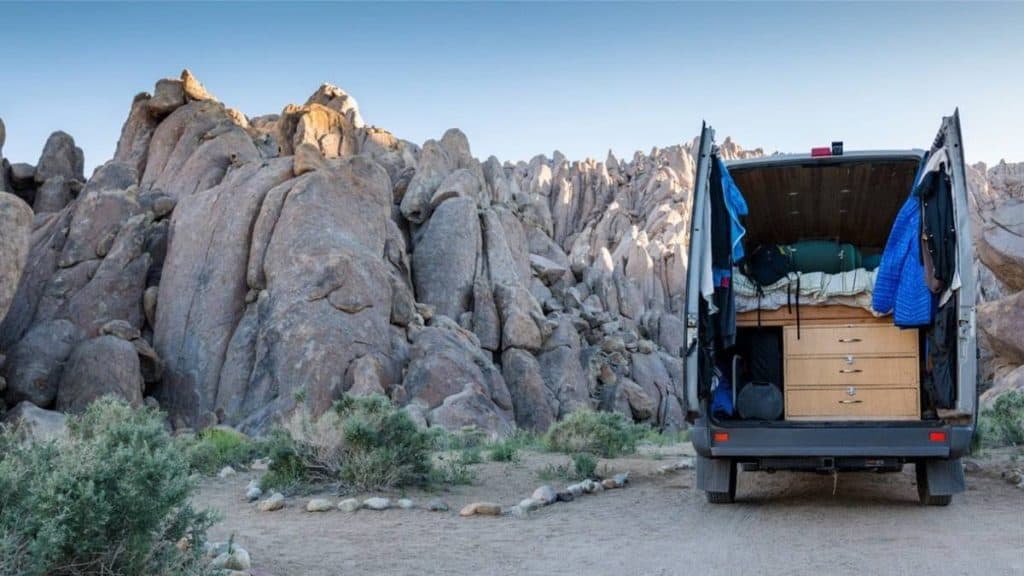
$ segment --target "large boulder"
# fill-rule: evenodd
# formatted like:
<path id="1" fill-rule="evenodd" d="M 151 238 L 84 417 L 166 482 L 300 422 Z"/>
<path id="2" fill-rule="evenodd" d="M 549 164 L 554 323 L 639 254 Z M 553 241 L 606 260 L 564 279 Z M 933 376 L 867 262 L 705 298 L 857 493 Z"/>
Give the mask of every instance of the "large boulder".
<path id="1" fill-rule="evenodd" d="M 1003 203 L 993 210 L 985 214 L 982 228 L 976 236 L 978 257 L 992 272 L 996 277 L 1013 290 L 1024 290 L 1024 200 L 1012 199 Z"/>
<path id="2" fill-rule="evenodd" d="M 1015 364 L 1024 364 L 1024 340 L 1021 336 L 1024 332 L 1024 290 L 999 300 L 978 305 L 977 312 L 978 328 L 985 343 L 998 355 Z"/>
<path id="3" fill-rule="evenodd" d="M 11 194 L 0 192 L 0 321 L 4 317 L 15 296 L 19 280 L 26 263 L 29 250 L 29 242 L 33 216 L 31 208 L 22 200 Z"/>
<path id="4" fill-rule="evenodd" d="M 43 409 L 28 401 L 22 401 L 4 415 L 2 422 L 11 427 L 20 435 L 31 440 L 44 442 L 65 438 L 67 434 L 66 416 L 62 413 Z"/>
<path id="5" fill-rule="evenodd" d="M 56 408 L 62 412 L 81 413 L 95 400 L 105 396 L 113 396 L 124 400 L 135 406 L 142 406 L 143 383 L 137 352 L 131 343 L 115 336 L 105 335 L 88 340 L 78 345 L 71 354 L 63 370 L 57 394 Z"/>
<path id="6" fill-rule="evenodd" d="M 249 290 L 247 279 L 254 226 L 267 192 L 292 178 L 292 164 L 289 158 L 269 160 L 265 165 L 250 163 L 234 171 L 218 186 L 181 199 L 173 212 L 169 233 L 170 241 L 160 280 L 159 304 L 156 308 L 154 331 L 154 346 L 161 357 L 166 360 L 163 387 L 181 410 L 214 410 L 219 394 L 226 400 L 220 404 L 234 416 L 239 408 L 227 400 L 243 398 L 245 390 L 236 387 L 220 390 L 221 380 L 243 385 L 248 383 L 235 378 L 241 368 L 231 367 L 227 381 L 221 378 L 229 344 L 236 332 L 247 306 L 246 296 Z M 253 284 L 262 281 L 253 270 Z"/>
<path id="7" fill-rule="evenodd" d="M 253 364 L 236 375 L 222 373 L 221 378 L 248 379 L 238 416 L 245 416 L 244 427 L 251 430 L 264 427 L 273 416 L 290 410 L 299 397 L 313 414 L 323 413 L 340 394 L 352 361 L 372 353 L 388 354 L 391 349 L 389 330 L 392 297 L 385 255 L 391 204 L 390 181 L 384 169 L 367 158 L 356 156 L 333 161 L 330 170 L 318 170 L 288 181 L 268 192 L 255 225 L 249 263 L 250 289 L 261 291 L 256 302 L 256 355 L 240 350 L 243 359 L 253 358 Z M 219 394 L 218 404 L 229 400 Z M 166 393 L 178 394 L 168 387 Z"/>
<path id="8" fill-rule="evenodd" d="M 979 399 L 979 404 L 982 409 L 987 409 L 991 408 L 999 397 L 1005 394 L 1013 392 L 1024 393 L 1024 365 L 1021 365 L 995 377 L 992 387 L 982 393 Z"/>
<path id="9" fill-rule="evenodd" d="M 1 372 L 7 382 L 5 398 L 9 406 L 24 400 L 29 401 L 38 406 L 49 407 L 56 398 L 64 364 L 74 348 L 85 336 L 82 330 L 68 320 L 53 320 L 37 324 L 9 350 Z"/>
<path id="10" fill-rule="evenodd" d="M 462 313 L 473 309 L 473 283 L 477 268 L 477 262 L 481 247 L 481 235 L 476 203 L 472 198 L 460 198 L 448 199 L 440 205 L 426 225 L 421 237 L 415 245 L 412 257 L 414 286 L 419 301 L 433 306 L 436 312 L 457 320 Z"/>
<path id="11" fill-rule="evenodd" d="M 502 372 L 513 402 L 516 420 L 519 427 L 538 432 L 545 432 L 557 419 L 560 412 L 556 395 L 548 386 L 542 374 L 540 365 L 530 353 L 519 349 L 511 348 L 504 351 L 502 355 Z"/>
<path id="12" fill-rule="evenodd" d="M 66 179 L 84 181 L 84 155 L 82 149 L 77 147 L 73 138 L 65 132 L 59 131 L 50 135 L 45 144 L 43 151 L 37 164 L 34 177 L 36 182 L 41 184 L 50 178 L 57 176 L 62 176 Z"/>

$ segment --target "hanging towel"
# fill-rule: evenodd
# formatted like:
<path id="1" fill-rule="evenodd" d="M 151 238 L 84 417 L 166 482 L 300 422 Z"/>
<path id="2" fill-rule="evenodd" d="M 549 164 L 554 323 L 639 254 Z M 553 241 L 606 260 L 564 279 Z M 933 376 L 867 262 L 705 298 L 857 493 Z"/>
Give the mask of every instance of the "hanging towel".
<path id="1" fill-rule="evenodd" d="M 920 252 L 921 219 L 919 197 L 912 193 L 897 215 L 884 250 L 877 273 L 872 302 L 872 308 L 877 312 L 886 314 L 894 311 L 894 323 L 901 327 L 915 327 L 928 325 L 932 322 L 933 306 L 932 295 L 924 280 L 924 270 Z"/>
<path id="2" fill-rule="evenodd" d="M 721 177 L 721 182 L 724 200 L 730 219 L 731 252 L 733 263 L 739 263 L 745 256 L 742 240 L 745 235 L 745 230 L 739 218 L 748 215 L 748 207 L 740 190 L 732 178 L 723 160 L 719 156 L 717 160 Z"/>

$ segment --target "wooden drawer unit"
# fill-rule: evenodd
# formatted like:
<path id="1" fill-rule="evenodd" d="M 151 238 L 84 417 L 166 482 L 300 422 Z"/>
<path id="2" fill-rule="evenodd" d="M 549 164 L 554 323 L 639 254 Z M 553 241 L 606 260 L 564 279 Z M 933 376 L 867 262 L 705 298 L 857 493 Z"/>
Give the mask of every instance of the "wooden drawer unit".
<path id="1" fill-rule="evenodd" d="M 913 356 L 895 357 L 879 357 L 849 355 L 828 357 L 790 357 L 786 359 L 786 370 L 785 387 L 790 388 L 833 386 L 912 387 L 917 385 L 919 366 L 917 358 Z"/>
<path id="2" fill-rule="evenodd" d="M 792 420 L 915 420 L 920 418 L 919 388 L 889 388 L 829 387 L 824 388 L 790 389 L 785 392 L 786 418 Z"/>
<path id="3" fill-rule="evenodd" d="M 915 420 L 920 418 L 919 347 L 917 330 L 902 330 L 890 324 L 818 324 L 801 326 L 798 340 L 796 326 L 786 326 L 783 330 L 785 373 L 785 418 L 791 420 Z"/>
<path id="4" fill-rule="evenodd" d="M 785 326 L 784 331 L 784 348 L 786 356 L 863 355 L 918 356 L 918 338 L 916 329 L 901 330 L 892 325 L 846 324 L 848 325 L 830 325 L 802 326 L 797 339 L 797 326 Z"/>

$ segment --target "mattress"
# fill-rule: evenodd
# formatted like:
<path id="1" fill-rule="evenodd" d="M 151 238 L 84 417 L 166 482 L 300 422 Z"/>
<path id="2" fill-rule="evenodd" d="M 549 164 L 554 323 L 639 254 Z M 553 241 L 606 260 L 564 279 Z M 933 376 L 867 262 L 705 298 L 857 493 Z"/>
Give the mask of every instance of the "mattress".
<path id="1" fill-rule="evenodd" d="M 787 301 L 795 305 L 796 301 L 795 297 L 799 278 L 799 302 L 801 306 L 841 305 L 866 309 L 876 316 L 884 316 L 871 310 L 872 294 L 877 271 L 859 268 L 853 270 L 832 274 L 819 272 L 803 273 L 792 273 L 787 277 L 763 288 L 763 293 L 759 298 L 756 285 L 738 270 L 734 269 L 732 278 L 737 313 L 760 309 L 765 310 L 774 310 L 787 306 Z"/>

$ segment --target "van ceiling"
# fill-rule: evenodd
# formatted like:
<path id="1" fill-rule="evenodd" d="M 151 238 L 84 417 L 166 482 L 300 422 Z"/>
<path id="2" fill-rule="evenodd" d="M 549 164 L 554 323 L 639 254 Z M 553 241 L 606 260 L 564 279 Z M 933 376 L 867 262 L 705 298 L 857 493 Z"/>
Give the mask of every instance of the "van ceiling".
<path id="1" fill-rule="evenodd" d="M 749 213 L 744 222 L 749 247 L 760 243 L 787 244 L 801 240 L 830 239 L 851 243 L 863 249 L 882 250 L 896 215 L 908 196 L 919 164 L 917 159 L 864 160 L 831 161 L 814 161 L 745 167 L 741 165 L 729 168 L 730 173 L 747 201 Z"/>

